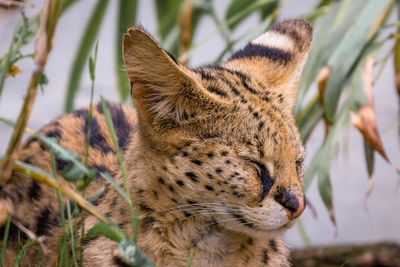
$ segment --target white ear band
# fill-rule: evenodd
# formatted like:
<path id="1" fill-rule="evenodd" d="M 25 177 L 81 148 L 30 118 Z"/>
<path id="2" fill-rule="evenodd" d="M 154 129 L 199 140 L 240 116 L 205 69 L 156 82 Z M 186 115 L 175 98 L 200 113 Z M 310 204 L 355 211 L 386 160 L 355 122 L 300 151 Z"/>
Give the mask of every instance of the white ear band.
<path id="1" fill-rule="evenodd" d="M 271 31 L 268 31 L 251 42 L 251 44 L 267 46 L 271 48 L 278 48 L 285 51 L 291 51 L 294 49 L 294 45 L 292 40 L 288 37 L 279 33 Z"/>

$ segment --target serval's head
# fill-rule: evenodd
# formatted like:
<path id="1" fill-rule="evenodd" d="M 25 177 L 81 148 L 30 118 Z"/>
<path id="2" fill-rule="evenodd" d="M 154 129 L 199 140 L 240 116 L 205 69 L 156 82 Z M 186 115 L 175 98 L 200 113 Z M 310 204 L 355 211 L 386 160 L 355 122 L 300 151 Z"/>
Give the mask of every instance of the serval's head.
<path id="1" fill-rule="evenodd" d="M 295 101 L 299 79 L 312 41 L 312 28 L 305 20 L 294 19 L 281 22 L 234 54 L 225 63 L 192 69 L 185 67 L 164 50 L 147 32 L 137 27 L 132 27 L 124 37 L 124 57 L 132 88 L 132 97 L 139 116 L 139 138 L 141 142 L 141 152 L 147 163 L 141 167 L 147 178 L 140 182 L 142 196 L 155 210 L 175 210 L 182 220 L 198 220 L 202 218 L 231 230 L 246 233 L 253 236 L 273 236 L 281 233 L 290 226 L 306 207 L 303 189 L 303 166 L 304 150 L 291 111 Z"/>

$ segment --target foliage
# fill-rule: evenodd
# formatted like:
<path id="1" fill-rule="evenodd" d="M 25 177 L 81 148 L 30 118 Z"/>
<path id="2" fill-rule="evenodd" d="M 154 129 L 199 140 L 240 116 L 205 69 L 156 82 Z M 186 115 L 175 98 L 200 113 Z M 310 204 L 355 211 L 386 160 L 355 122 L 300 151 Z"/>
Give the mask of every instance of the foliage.
<path id="1" fill-rule="evenodd" d="M 400 94 L 400 27 L 387 21 L 395 8 L 400 9 L 400 1 L 386 0 L 322 0 L 303 17 L 314 23 L 314 40 L 304 69 L 297 102 L 293 112 L 305 144 L 317 125 L 325 124 L 325 135 L 320 147 L 315 153 L 307 167 L 304 180 L 306 191 L 316 176 L 319 191 L 332 220 L 335 224 L 330 172 L 337 142 L 344 127 L 350 120 L 362 134 L 365 145 L 365 157 L 370 178 L 369 194 L 372 189 L 375 150 L 393 167 L 398 170 L 390 161 L 385 152 L 377 130 L 372 91 L 376 80 L 372 79 L 373 67 L 383 67 L 390 55 L 394 55 L 395 84 Z M 86 197 L 85 189 L 96 172 L 87 167 L 87 156 L 83 159 L 59 145 L 55 140 L 25 128 L 33 103 L 37 86 L 45 86 L 44 68 L 51 46 L 58 19 L 79 1 L 75 0 L 55 1 L 45 1 L 44 12 L 35 17 L 29 18 L 21 11 L 21 22 L 17 24 L 8 51 L 0 60 L 0 100 L 4 81 L 7 77 L 18 75 L 18 60 L 32 56 L 39 70 L 34 72 L 27 90 L 27 96 L 14 129 L 14 133 L 0 168 L 6 178 L 8 170 L 27 175 L 58 190 L 59 205 L 62 211 L 61 193 L 81 206 L 72 210 L 67 204 L 68 218 L 61 216 L 64 234 L 59 253 L 59 265 L 82 264 L 82 258 L 78 259 L 74 250 L 71 260 L 67 240 L 74 248 L 74 225 L 72 221 L 81 216 L 83 226 L 85 219 L 84 212 L 90 212 L 102 221 L 94 226 L 82 240 L 101 234 L 119 243 L 119 252 L 131 266 L 155 266 L 135 244 L 138 221 L 140 217 L 131 200 L 124 168 L 110 115 L 103 99 L 102 103 L 109 130 L 113 139 L 124 181 L 124 188 L 118 185 L 108 173 L 99 174 L 109 182 L 129 205 L 133 236 L 129 236 L 100 211 L 89 202 L 97 196 Z M 158 26 L 157 35 L 164 47 L 183 62 L 188 62 L 192 52 L 218 33 L 226 43 L 215 61 L 219 62 L 229 54 L 237 43 L 244 40 L 248 41 L 265 31 L 278 20 L 281 11 L 288 1 L 272 0 L 231 0 L 222 17 L 216 13 L 216 1 L 208 0 L 154 0 Z M 129 98 L 130 84 L 123 66 L 121 51 L 121 36 L 136 19 L 138 0 L 98 0 L 90 14 L 72 65 L 68 82 L 64 110 L 69 112 L 73 109 L 81 78 L 88 60 L 92 83 L 90 104 L 92 102 L 97 51 L 93 59 L 90 55 L 102 26 L 102 22 L 112 3 L 118 4 L 116 29 L 115 72 L 117 79 L 117 91 L 123 103 Z M 52 154 L 54 166 L 54 155 L 70 163 L 61 175 L 76 186 L 75 191 L 57 181 L 55 167 L 52 174 L 46 173 L 28 164 L 14 161 L 12 156 L 20 141 L 23 130 L 41 140 Z M 208 17 L 214 22 L 215 28 L 202 41 L 192 44 L 201 20 Z M 237 38 L 233 38 L 239 25 L 249 16 L 259 16 L 259 24 Z M 390 54 L 381 61 L 374 61 L 381 48 L 393 39 L 397 40 Z M 34 54 L 21 54 L 21 48 L 31 43 L 36 31 L 38 35 Z M 8 219 L 1 255 L 4 255 L 10 218 Z M 304 226 L 300 223 L 299 230 L 309 244 Z M 29 239 L 23 249 L 35 243 L 37 239 Z M 190 250 L 188 262 L 188 267 L 195 250 Z M 16 262 L 25 252 L 21 250 Z M 38 17 L 42 21 L 38 28 Z M 86 135 L 90 137 L 90 126 Z M 316 83 L 318 90 L 313 90 Z M 3 119 L 2 123 L 10 123 Z"/>

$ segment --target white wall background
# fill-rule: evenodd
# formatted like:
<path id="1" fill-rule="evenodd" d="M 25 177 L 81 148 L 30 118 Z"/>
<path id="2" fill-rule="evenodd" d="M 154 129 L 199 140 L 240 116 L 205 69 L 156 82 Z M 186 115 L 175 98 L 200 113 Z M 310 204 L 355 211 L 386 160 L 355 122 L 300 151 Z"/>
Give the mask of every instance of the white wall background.
<path id="1" fill-rule="evenodd" d="M 386 241 L 400 241 L 400 214 L 399 177 L 378 155 L 376 159 L 375 185 L 366 210 L 363 205 L 364 198 L 368 183 L 361 135 L 350 126 L 343 134 L 333 166 L 331 174 L 333 186 L 338 235 L 333 243 L 352 243 Z M 60 19 L 56 32 L 53 49 L 46 67 L 46 73 L 50 80 L 44 91 L 38 94 L 28 126 L 36 130 L 55 117 L 61 115 L 69 69 L 82 32 L 95 1 L 82 0 L 74 6 Z M 395 92 L 392 67 L 389 61 L 380 79 L 374 88 L 375 103 L 379 129 L 389 158 L 396 164 L 400 166 L 399 136 L 398 132 L 399 100 Z M 110 1 L 109 8 L 100 33 L 98 59 L 96 68 L 95 99 L 101 94 L 110 100 L 118 101 L 115 88 L 114 67 L 114 57 L 115 19 L 117 8 L 117 1 Z M 21 61 L 18 65 L 23 72 L 15 77 L 6 80 L 3 94 L 0 100 L 0 116 L 16 120 L 33 67 L 30 59 Z M 310 209 L 306 210 L 302 218 L 308 233 L 314 243 L 320 245 L 327 244 L 333 237 L 335 229 L 329 220 L 327 213 L 320 199 L 315 182 L 307 193 L 308 198 L 316 208 L 318 215 L 315 219 L 312 215 Z M 0 57 L 7 51 L 14 27 L 20 16 L 18 11 L 0 9 Z M 216 57 L 223 48 L 223 41 L 219 37 L 215 37 L 196 50 L 191 57 L 190 65 L 195 66 L 210 62 Z M 152 33 L 156 32 L 156 21 L 153 10 L 153 1 L 140 0 L 138 21 Z M 281 19 L 300 16 L 314 6 L 316 0 L 293 0 L 284 8 Z M 90 81 L 87 69 L 84 74 L 79 95 L 75 103 L 77 108 L 89 104 Z M 319 126 L 307 144 L 306 150 L 310 156 L 316 150 L 322 141 L 323 129 Z M 215 27 L 210 19 L 203 19 L 193 43 L 203 40 Z M 303 243 L 297 229 L 293 227 L 286 235 L 289 245 L 295 247 L 302 247 Z M 0 153 L 4 152 L 11 133 L 11 129 L 0 124 Z M 251 17 L 240 26 L 239 34 L 245 32 L 258 23 L 257 17 Z M 222 15 L 228 2 L 227 0 L 213 1 Z M 43 1 L 36 0 L 35 5 L 28 13 L 38 13 Z M 29 46 L 24 51 L 28 53 L 33 52 L 33 47 Z"/>

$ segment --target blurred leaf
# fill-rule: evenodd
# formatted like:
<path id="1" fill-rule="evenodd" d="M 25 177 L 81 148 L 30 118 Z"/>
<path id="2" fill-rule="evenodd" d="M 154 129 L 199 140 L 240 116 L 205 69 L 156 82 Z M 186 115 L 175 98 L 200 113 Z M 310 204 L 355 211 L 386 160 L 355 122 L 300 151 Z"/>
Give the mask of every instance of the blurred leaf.
<path id="1" fill-rule="evenodd" d="M 255 10 L 262 12 L 262 18 L 264 18 L 268 15 L 277 7 L 278 1 L 274 0 L 250 0 L 246 1 L 240 0 L 232 0 L 228 6 L 225 13 L 225 22 L 230 20 L 239 14 L 242 14 L 238 18 L 233 20 L 234 22 L 227 26 L 232 30 L 236 28 L 236 26 L 250 15 L 252 15 Z M 248 6 L 252 6 L 257 7 L 249 9 Z M 242 13 L 243 9 L 247 12 Z"/>
<path id="2" fill-rule="evenodd" d="M 323 177 L 320 179 L 325 179 L 330 175 L 325 173 L 330 170 L 330 165 L 333 158 L 334 152 L 334 147 L 339 137 L 341 130 L 348 120 L 349 102 L 345 102 L 342 107 L 340 112 L 337 114 L 335 122 L 332 126 L 327 137 L 325 141 L 317 151 L 314 155 L 305 172 L 304 177 L 304 192 L 308 189 L 313 179 L 317 174 Z"/>
<path id="3" fill-rule="evenodd" d="M 319 102 L 318 101 L 318 95 L 316 95 L 301 112 L 296 118 L 296 122 L 300 130 L 300 133 L 303 143 L 306 143 L 313 130 L 320 120 L 322 119 L 323 115 L 323 110 Z"/>
<path id="4" fill-rule="evenodd" d="M 81 0 L 63 0 L 62 3 L 61 8 L 61 12 L 63 13 L 67 11 L 71 6 Z"/>
<path id="5" fill-rule="evenodd" d="M 108 238 L 112 240 L 117 242 L 121 242 L 125 237 L 123 233 L 118 229 L 103 222 L 99 222 L 91 228 L 87 234 L 86 238 L 90 240 L 100 235 L 103 235 Z"/>
<path id="6" fill-rule="evenodd" d="M 62 174 L 65 179 L 70 180 L 77 180 L 81 179 L 85 176 L 91 177 L 95 175 L 95 170 L 87 168 L 86 166 L 82 164 L 80 156 L 75 153 L 71 151 L 66 149 L 59 144 L 57 139 L 52 137 L 48 137 L 42 134 L 29 129 L 25 129 L 25 132 L 38 139 L 45 145 L 47 149 L 60 159 L 68 162 L 69 164 L 63 169 Z M 4 123 L 11 127 L 15 127 L 15 122 L 0 117 L 0 122 Z"/>
<path id="7" fill-rule="evenodd" d="M 126 262 L 127 263 L 134 267 L 156 267 L 156 266 L 146 254 L 139 248 L 134 244 L 132 240 L 126 238 L 120 242 L 118 246 L 119 252 L 123 258 Z"/>
<path id="8" fill-rule="evenodd" d="M 323 67 L 327 66 L 328 61 L 334 52 L 338 47 L 338 43 L 346 36 L 346 32 L 351 29 L 354 22 L 364 8 L 366 0 L 344 0 L 343 1 L 332 3 L 329 7 L 327 14 L 317 21 L 314 27 L 314 36 L 309 55 L 303 71 L 296 105 L 294 109 L 294 114 L 297 116 L 301 109 L 301 106 L 310 87 Z"/>
<path id="9" fill-rule="evenodd" d="M 280 1 L 278 0 L 273 0 L 272 3 L 265 6 L 260 9 L 261 17 L 262 20 L 268 17 L 278 9 Z M 274 16 L 273 24 L 276 20 L 276 16 Z M 284 4 L 285 3 L 281 4 L 284 5 Z"/>
<path id="10" fill-rule="evenodd" d="M 358 113 L 360 107 L 366 105 L 368 101 L 364 89 L 363 77 L 362 64 L 359 64 L 353 72 L 353 73 L 350 85 L 350 93 L 349 98 L 351 102 L 351 108 L 354 112 Z"/>
<path id="11" fill-rule="evenodd" d="M 66 96 L 65 100 L 64 107 L 65 112 L 71 112 L 73 109 L 73 103 L 80 85 L 80 82 L 82 75 L 84 67 L 86 64 L 89 54 L 98 34 L 109 0 L 98 0 L 97 4 L 94 9 L 82 35 L 77 51 L 72 64 L 68 81 Z"/>
<path id="12" fill-rule="evenodd" d="M 364 147 L 364 154 L 366 162 L 369 179 L 368 189 L 367 190 L 365 198 L 366 199 L 369 197 L 372 191 L 374 182 L 374 174 L 373 176 L 374 170 L 374 165 L 375 159 L 374 154 L 374 150 L 371 145 L 367 142 L 365 138 L 363 139 Z"/>
<path id="13" fill-rule="evenodd" d="M 164 40 L 167 36 L 170 33 L 177 23 L 178 15 L 180 11 L 183 0 L 155 0 L 157 15 L 158 29 L 157 31 L 161 39 Z"/>
<path id="14" fill-rule="evenodd" d="M 122 37 L 124 33 L 126 33 L 128 28 L 134 24 L 136 19 L 137 5 L 137 0 L 119 0 L 119 8 L 117 18 L 118 19 L 117 23 L 115 55 L 116 59 L 115 62 L 116 66 L 117 86 L 120 98 L 122 101 L 126 101 L 130 94 L 130 83 L 128 75 L 124 66 L 122 51 Z"/>
<path id="15" fill-rule="evenodd" d="M 90 169 L 86 167 L 86 166 L 82 164 L 80 156 L 75 153 L 71 151 L 66 149 L 58 144 L 58 140 L 55 138 L 50 138 L 39 133 L 36 133 L 35 136 L 37 138 L 47 147 L 50 152 L 54 153 L 55 156 L 60 159 L 70 163 L 62 170 L 62 176 L 67 180 L 77 180 L 81 179 L 86 176 L 89 177 L 93 177 L 96 172 L 94 169 Z"/>
<path id="16" fill-rule="evenodd" d="M 301 218 L 298 218 L 296 222 L 296 226 L 299 233 L 301 237 L 306 248 L 312 248 L 313 244 L 311 239 L 308 234 L 303 222 Z"/>
<path id="17" fill-rule="evenodd" d="M 259 11 L 262 8 L 266 8 L 267 5 L 271 5 L 276 4 L 274 0 L 255 0 L 251 1 L 241 1 L 247 4 L 245 5 L 242 3 L 239 4 L 240 1 L 236 1 L 236 5 L 243 5 L 243 8 L 232 7 L 228 7 L 228 10 L 226 15 L 225 25 L 220 25 L 220 27 L 225 26 L 226 26 L 233 29 L 238 23 L 246 18 L 255 11 Z M 229 11 L 229 8 L 233 9 L 231 10 L 233 11 Z"/>
<path id="18" fill-rule="evenodd" d="M 344 39 L 339 44 L 337 48 L 328 61 L 328 65 L 331 69 L 331 77 L 328 82 L 324 97 L 324 108 L 326 117 L 328 121 L 332 121 L 336 110 L 336 108 L 346 77 L 359 56 L 366 45 L 371 38 L 371 30 L 376 27 L 376 23 L 385 12 L 392 0 L 387 0 L 373 1 L 362 1 L 365 5 L 365 7 L 358 18 L 354 23 L 354 25 L 347 33 Z"/>
<path id="19" fill-rule="evenodd" d="M 336 220 L 334 210 L 333 200 L 332 187 L 330 179 L 330 173 L 329 175 L 331 162 L 330 162 L 326 164 L 325 163 L 323 168 L 324 170 L 319 173 L 318 178 L 318 187 L 320 195 L 324 203 L 324 204 L 328 211 L 330 219 L 331 219 L 332 223 L 336 225 Z"/>
<path id="20" fill-rule="evenodd" d="M 330 178 L 330 171 L 333 158 L 335 150 L 335 145 L 339 138 L 342 129 L 348 120 L 348 111 L 350 106 L 348 102 L 345 102 L 336 117 L 335 122 L 332 126 L 324 143 L 318 151 L 314 155 L 309 165 L 306 170 L 304 177 L 304 190 L 306 191 L 309 187 L 315 175 L 318 175 L 318 186 L 319 192 L 324 203 L 329 213 L 331 221 L 336 225 L 335 217 L 334 213 L 332 195 L 332 188 Z"/>

